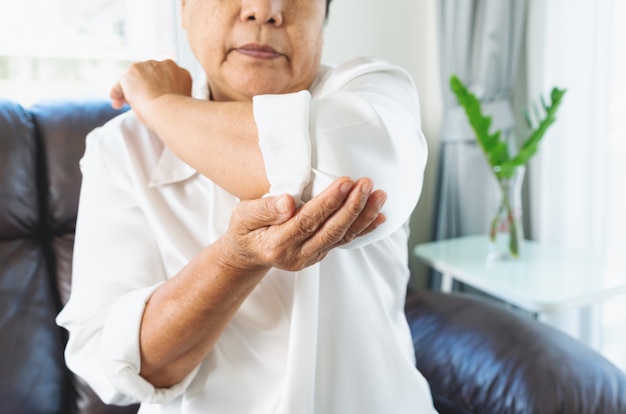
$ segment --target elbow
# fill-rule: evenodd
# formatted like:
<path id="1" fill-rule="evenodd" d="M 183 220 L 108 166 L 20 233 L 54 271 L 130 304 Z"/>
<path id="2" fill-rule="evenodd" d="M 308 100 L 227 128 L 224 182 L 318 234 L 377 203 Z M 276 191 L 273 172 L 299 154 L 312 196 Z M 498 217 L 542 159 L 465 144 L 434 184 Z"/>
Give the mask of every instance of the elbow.
<path id="1" fill-rule="evenodd" d="M 169 388 L 180 382 L 184 377 L 184 375 L 179 375 L 171 369 L 165 368 L 165 367 L 157 369 L 145 369 L 142 364 L 142 368 L 139 374 L 144 380 L 151 384 L 154 388 L 159 389 Z"/>

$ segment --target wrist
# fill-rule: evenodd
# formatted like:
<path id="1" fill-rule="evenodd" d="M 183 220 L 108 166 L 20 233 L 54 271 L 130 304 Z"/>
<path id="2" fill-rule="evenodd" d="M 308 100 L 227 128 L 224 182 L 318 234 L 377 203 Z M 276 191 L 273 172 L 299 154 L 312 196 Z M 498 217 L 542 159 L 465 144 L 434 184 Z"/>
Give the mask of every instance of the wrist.
<path id="1" fill-rule="evenodd" d="M 131 102 L 131 106 L 142 123 L 147 127 L 155 132 L 159 133 L 159 128 L 165 127 L 176 119 L 179 106 L 180 106 L 180 98 L 185 98 L 184 96 L 166 93 L 158 96 L 149 96 L 142 99 Z"/>
<path id="2" fill-rule="evenodd" d="M 227 235 L 225 235 L 217 240 L 212 246 L 215 250 L 215 264 L 222 270 L 221 273 L 237 278 L 243 277 L 246 278 L 252 278 L 264 275 L 271 267 L 261 261 L 259 257 L 252 252 L 246 249 Z"/>

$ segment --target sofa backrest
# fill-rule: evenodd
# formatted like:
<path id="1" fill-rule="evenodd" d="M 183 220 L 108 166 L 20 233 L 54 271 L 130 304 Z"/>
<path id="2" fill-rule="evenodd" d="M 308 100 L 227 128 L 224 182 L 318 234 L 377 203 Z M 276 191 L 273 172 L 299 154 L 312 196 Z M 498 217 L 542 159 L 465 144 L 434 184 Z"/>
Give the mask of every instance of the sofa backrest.
<path id="1" fill-rule="evenodd" d="M 112 108 L 107 100 L 71 101 L 51 101 L 37 104 L 27 109 L 13 102 L 0 100 L 0 407 L 2 412 L 21 413 L 90 413 L 136 412 L 136 407 L 115 409 L 103 406 L 88 388 L 72 376 L 65 366 L 63 354 L 66 340 L 66 333 L 55 324 L 55 317 L 69 297 L 71 278 L 71 261 L 81 176 L 78 163 L 84 151 L 85 137 L 88 132 L 120 113 Z"/>

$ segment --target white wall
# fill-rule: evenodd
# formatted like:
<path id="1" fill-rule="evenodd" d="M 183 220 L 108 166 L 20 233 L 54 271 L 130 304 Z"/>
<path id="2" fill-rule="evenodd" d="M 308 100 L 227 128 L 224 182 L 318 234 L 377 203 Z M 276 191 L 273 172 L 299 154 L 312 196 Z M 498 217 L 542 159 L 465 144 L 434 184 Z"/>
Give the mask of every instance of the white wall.
<path id="1" fill-rule="evenodd" d="M 405 67 L 414 77 L 420 97 L 423 129 L 429 145 L 429 162 L 427 166 L 422 197 L 414 213 L 411 225 L 412 233 L 409 248 L 419 242 L 428 241 L 432 232 L 434 200 L 434 192 L 439 145 L 439 133 L 443 106 L 442 102 L 437 49 L 436 0 L 332 0 L 330 14 L 325 36 L 324 60 L 334 64 L 355 56 L 365 55 L 378 57 Z M 411 256 L 410 264 L 413 275 L 413 286 L 424 286 L 428 270 Z"/>

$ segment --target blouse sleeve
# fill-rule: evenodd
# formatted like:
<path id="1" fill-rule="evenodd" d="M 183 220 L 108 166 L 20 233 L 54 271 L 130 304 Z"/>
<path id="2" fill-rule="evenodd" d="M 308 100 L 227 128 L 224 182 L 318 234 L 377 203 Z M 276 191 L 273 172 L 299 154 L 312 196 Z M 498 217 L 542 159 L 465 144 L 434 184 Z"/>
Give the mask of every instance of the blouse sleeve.
<path id="1" fill-rule="evenodd" d="M 341 176 L 349 176 L 354 179 L 370 176 L 376 187 L 387 192 L 388 198 L 383 210 L 388 220 L 374 232 L 354 240 L 346 247 L 358 247 L 384 238 L 402 226 L 409 218 L 419 198 L 427 156 L 426 142 L 421 130 L 420 112 L 416 88 L 410 76 L 402 68 L 377 61 L 369 61 L 338 68 L 322 87 L 323 92 L 313 98 L 308 91 L 285 95 L 262 95 L 254 98 L 253 105 L 259 136 L 259 144 L 263 154 L 270 185 L 270 194 L 289 193 L 302 203 L 317 195 L 335 179 Z"/>
<path id="2" fill-rule="evenodd" d="M 157 389 L 139 375 L 140 370 L 139 331 L 146 302 L 155 289 L 167 279 L 158 254 L 159 250 L 144 217 L 128 189 L 118 184 L 125 181 L 119 177 L 125 170 L 118 165 L 109 165 L 125 158 L 119 154 L 103 157 L 108 151 L 103 148 L 115 139 L 101 134 L 101 130 L 96 130 L 87 137 L 87 149 L 81 163 L 83 177 L 76 231 L 71 298 L 56 319 L 57 323 L 69 331 L 69 337 L 65 352 L 66 363 L 71 370 L 86 381 L 105 403 L 123 405 L 139 402 L 160 402 L 170 400 L 182 394 L 193 378 L 195 371 L 180 383 L 166 389 Z"/>

